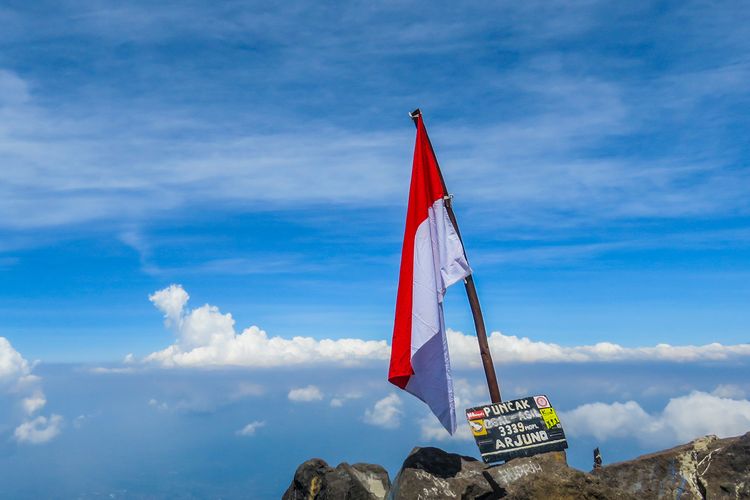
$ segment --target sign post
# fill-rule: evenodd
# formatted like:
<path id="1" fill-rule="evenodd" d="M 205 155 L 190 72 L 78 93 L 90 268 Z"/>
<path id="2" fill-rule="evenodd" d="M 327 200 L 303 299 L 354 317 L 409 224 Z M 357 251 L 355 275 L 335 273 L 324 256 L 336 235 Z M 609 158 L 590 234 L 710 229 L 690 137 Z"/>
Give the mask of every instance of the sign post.
<path id="1" fill-rule="evenodd" d="M 554 409 L 545 395 L 534 396 L 466 409 L 466 416 L 483 459 L 485 463 L 509 460 L 513 458 L 524 457 L 552 451 L 562 451 L 568 447 L 561 423 Z"/>

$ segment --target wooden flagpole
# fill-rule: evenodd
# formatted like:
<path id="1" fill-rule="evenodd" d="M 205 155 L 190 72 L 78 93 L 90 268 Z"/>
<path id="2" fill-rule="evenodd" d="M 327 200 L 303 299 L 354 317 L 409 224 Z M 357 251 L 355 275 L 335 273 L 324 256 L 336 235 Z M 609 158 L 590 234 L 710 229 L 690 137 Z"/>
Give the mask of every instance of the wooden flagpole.
<path id="1" fill-rule="evenodd" d="M 474 321 L 483 366 L 492 403 L 500 403 L 502 400 L 487 338 L 485 325 L 472 273 L 463 280 L 466 290 Z M 448 215 L 464 248 L 464 254 L 467 255 L 465 250 L 455 215 L 452 208 L 451 197 L 447 196 L 445 200 L 445 205 Z M 437 164 L 441 182 L 445 193 L 449 193 L 444 180 L 433 148 L 428 136 L 427 136 L 433 156 Z M 419 108 L 409 113 L 416 126 L 418 126 L 418 117 L 422 114 Z"/>

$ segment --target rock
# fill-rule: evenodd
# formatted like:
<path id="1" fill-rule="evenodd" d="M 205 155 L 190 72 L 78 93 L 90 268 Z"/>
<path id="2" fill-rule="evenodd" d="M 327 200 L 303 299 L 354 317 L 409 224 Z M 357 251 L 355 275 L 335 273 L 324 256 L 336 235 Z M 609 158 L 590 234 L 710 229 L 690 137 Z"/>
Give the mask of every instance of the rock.
<path id="1" fill-rule="evenodd" d="M 486 465 L 473 458 L 446 452 L 437 448 L 415 448 L 406 459 L 392 486 L 384 469 L 376 465 L 343 463 L 333 469 L 320 459 L 308 460 L 297 469 L 292 483 L 283 498 L 287 500 L 318 499 L 382 499 L 386 497 L 393 500 L 444 499 L 481 500 L 502 499 L 515 500 L 538 499 L 561 500 L 565 499 L 614 500 L 649 499 L 713 499 L 717 498 L 750 499 L 750 433 L 743 436 L 725 439 L 708 436 L 671 449 L 603 467 L 587 473 L 568 467 L 565 452 L 553 452 L 513 460 L 501 465 Z"/>
<path id="2" fill-rule="evenodd" d="M 321 459 L 311 459 L 300 465 L 296 470 L 293 481 L 283 496 L 283 500 L 384 500 L 390 488 L 390 481 L 387 471 L 378 465 L 356 463 L 352 465 L 341 463 L 334 469 Z"/>
<path id="3" fill-rule="evenodd" d="M 743 498 L 750 498 L 750 432 L 738 438 L 734 439 L 718 440 L 714 443 L 713 449 L 702 459 L 704 463 L 699 463 L 696 468 L 699 486 L 704 491 L 704 497 L 708 499 L 726 497 L 738 499 Z"/>
<path id="4" fill-rule="evenodd" d="M 553 452 L 514 460 L 502 465 L 488 466 L 472 458 L 448 453 L 436 448 L 415 448 L 407 458 L 394 482 L 391 492 L 392 500 L 431 499 L 448 498 L 489 500 L 502 498 L 510 500 L 521 499 L 636 499 L 632 495 L 614 490 L 595 477 L 568 467 L 564 452 Z"/>
<path id="5" fill-rule="evenodd" d="M 502 496 L 491 497 L 511 500 L 542 499 L 570 500 L 579 499 L 597 499 L 634 500 L 638 498 L 628 493 L 612 488 L 596 477 L 568 466 L 564 452 L 551 452 L 530 457 L 514 459 L 502 465 L 487 468 L 485 475 L 489 475 L 504 492 Z"/>
<path id="6" fill-rule="evenodd" d="M 492 485 L 483 477 L 484 464 L 473 458 L 445 452 L 437 447 L 414 448 L 404 462 L 402 467 L 394 482 L 390 496 L 394 500 L 430 499 L 443 498 L 484 498 L 493 492 Z"/>
<path id="7" fill-rule="evenodd" d="M 750 432 L 737 438 L 719 439 L 715 436 L 708 436 L 674 448 L 639 457 L 633 460 L 610 465 L 593 473 L 611 487 L 646 498 L 712 499 L 717 498 L 750 498 Z"/>

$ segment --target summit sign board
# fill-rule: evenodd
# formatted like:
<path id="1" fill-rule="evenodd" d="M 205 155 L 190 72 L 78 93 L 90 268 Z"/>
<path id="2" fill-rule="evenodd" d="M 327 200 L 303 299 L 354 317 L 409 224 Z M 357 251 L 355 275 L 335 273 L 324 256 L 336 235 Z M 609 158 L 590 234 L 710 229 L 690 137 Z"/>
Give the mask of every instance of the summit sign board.
<path id="1" fill-rule="evenodd" d="M 485 463 L 501 461 L 553 451 L 562 451 L 568 447 L 561 423 L 547 397 L 543 395 L 534 396 L 466 409 L 466 417 Z"/>

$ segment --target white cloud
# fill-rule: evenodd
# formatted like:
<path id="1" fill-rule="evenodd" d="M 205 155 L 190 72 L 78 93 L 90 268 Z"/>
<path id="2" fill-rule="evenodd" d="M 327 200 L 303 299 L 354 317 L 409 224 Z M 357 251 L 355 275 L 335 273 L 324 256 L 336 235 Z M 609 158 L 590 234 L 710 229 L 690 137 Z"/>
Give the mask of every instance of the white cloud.
<path id="1" fill-rule="evenodd" d="M 186 310 L 188 295 L 179 285 L 173 285 L 152 295 L 150 299 L 165 315 L 166 322 L 176 334 L 177 341 L 165 349 L 148 355 L 144 361 L 168 367 L 183 366 L 224 366 L 228 365 L 266 367 L 336 362 L 345 365 L 355 365 L 366 360 L 388 360 L 389 349 L 386 341 L 367 341 L 359 339 L 317 340 L 310 337 L 294 337 L 290 339 L 279 337 L 269 337 L 266 332 L 254 325 L 237 334 L 234 328 L 235 321 L 230 314 L 222 314 L 217 307 L 208 304 L 190 311 Z"/>
<path id="2" fill-rule="evenodd" d="M 403 412 L 401 411 L 402 403 L 397 394 L 393 393 L 376 402 L 372 408 L 365 410 L 364 421 L 368 424 L 389 429 L 398 428 L 400 425 L 400 418 Z"/>
<path id="3" fill-rule="evenodd" d="M 72 424 L 75 429 L 81 429 L 85 424 L 88 419 L 92 418 L 88 415 L 80 414 L 82 415 L 78 415 L 75 419 L 74 418 Z"/>
<path id="4" fill-rule="evenodd" d="M 179 285 L 173 284 L 166 288 L 156 292 L 149 296 L 149 300 L 161 311 L 165 314 L 165 324 L 170 327 L 179 325 L 182 318 L 183 310 L 189 299 L 189 294 Z"/>
<path id="5" fill-rule="evenodd" d="M 105 367 L 100 366 L 96 367 L 92 367 L 87 369 L 88 373 L 99 374 L 126 374 L 135 372 L 135 369 L 132 367 Z"/>
<path id="6" fill-rule="evenodd" d="M 14 432 L 14 436 L 17 441 L 21 443 L 40 444 L 48 442 L 59 434 L 63 423 L 63 418 L 59 415 L 53 414 L 48 418 L 43 416 L 39 416 L 31 420 L 26 421 L 17 427 Z"/>
<path id="7" fill-rule="evenodd" d="M 237 434 L 241 436 L 251 436 L 255 435 L 257 429 L 266 425 L 264 421 L 254 421 L 249 423 L 241 429 L 237 431 Z"/>
<path id="8" fill-rule="evenodd" d="M 567 412 L 560 412 L 560 417 L 566 432 L 573 436 L 590 435 L 601 441 L 613 438 L 633 437 L 645 444 L 655 444 L 666 445 L 684 442 L 709 434 L 725 437 L 741 434 L 750 430 L 750 401 L 743 399 L 733 399 L 699 391 L 693 391 L 688 395 L 672 398 L 661 412 L 649 414 L 636 401 L 618 402 L 608 404 L 599 402 L 586 404 Z"/>
<path id="9" fill-rule="evenodd" d="M 148 405 L 160 411 L 165 411 L 169 409 L 169 405 L 165 402 L 161 402 L 155 398 L 151 398 L 148 402 Z"/>
<path id="10" fill-rule="evenodd" d="M 321 391 L 316 385 L 311 385 L 301 388 L 295 388 L 289 391 L 288 396 L 288 400 L 295 402 L 305 402 L 318 401 L 323 399 L 323 395 Z"/>
<path id="11" fill-rule="evenodd" d="M 493 331 L 489 336 L 488 341 L 495 362 L 510 363 L 567 362 L 650 361 L 685 362 L 708 360 L 725 360 L 733 358 L 750 356 L 750 344 L 724 345 L 717 343 L 695 346 L 691 345 L 677 346 L 662 343 L 652 347 L 635 347 L 631 348 L 608 342 L 602 342 L 591 345 L 575 346 L 562 346 L 558 344 L 534 341 L 526 337 L 518 337 Z M 447 334 L 451 359 L 455 366 L 464 367 L 477 367 L 481 365 L 477 341 L 474 336 L 448 329 Z"/>
<path id="12" fill-rule="evenodd" d="M 248 382 L 242 382 L 237 385 L 235 390 L 231 393 L 230 399 L 241 399 L 247 397 L 261 396 L 265 393 L 265 389 L 262 385 Z"/>
<path id="13" fill-rule="evenodd" d="M 0 391 L 9 392 L 20 397 L 19 404 L 27 419 L 19 425 L 15 431 L 15 439 L 20 443 L 26 443 L 39 444 L 50 440 L 59 434 L 62 421 L 62 417 L 54 414 L 50 417 L 39 416 L 33 419 L 28 419 L 46 405 L 46 398 L 40 386 L 41 378 L 32 373 L 33 366 L 17 351 L 5 337 L 0 337 Z"/>
<path id="14" fill-rule="evenodd" d="M 473 441 L 473 436 L 467 424 L 462 418 L 462 411 L 457 407 L 457 416 L 458 422 L 456 432 L 452 435 L 447 432 L 434 415 L 430 414 L 425 416 L 419 421 L 421 438 L 426 440 L 433 441 Z"/>
<path id="15" fill-rule="evenodd" d="M 0 387 L 5 386 L 14 386 L 23 381 L 24 377 L 31 375 L 31 367 L 27 360 L 25 360 L 19 352 L 14 349 L 6 337 L 0 337 Z"/>
<path id="16" fill-rule="evenodd" d="M 746 398 L 746 393 L 740 386 L 733 384 L 721 384 L 714 389 L 711 394 L 718 397 L 727 398 L 738 399 L 742 399 Z"/>
<path id="17" fill-rule="evenodd" d="M 330 402 L 330 406 L 336 408 L 342 407 L 346 402 L 348 400 L 361 398 L 363 395 L 359 392 L 349 392 L 344 394 L 338 395 L 336 397 L 332 398 Z"/>
<path id="18" fill-rule="evenodd" d="M 24 410 L 27 415 L 31 415 L 42 409 L 46 404 L 46 399 L 44 395 L 41 391 L 37 390 L 34 394 L 22 400 L 22 406 Z"/>
<path id="19" fill-rule="evenodd" d="M 345 366 L 355 366 L 367 362 L 379 362 L 389 359 L 390 347 L 386 342 L 349 338 L 332 340 L 298 336 L 290 338 L 271 337 L 257 326 L 252 326 L 237 334 L 231 313 L 222 314 L 217 307 L 207 304 L 192 310 L 187 309 L 188 293 L 179 285 L 172 285 L 149 296 L 151 300 L 165 316 L 165 323 L 176 333 L 177 341 L 165 349 L 147 355 L 143 361 L 167 367 L 243 366 L 258 367 L 269 367 L 307 364 L 334 363 Z M 718 343 L 678 346 L 664 344 L 648 347 L 626 347 L 610 342 L 579 346 L 564 346 L 496 332 L 490 334 L 488 340 L 495 361 L 503 363 L 532 363 L 553 362 L 566 363 L 634 361 L 652 361 L 685 362 L 708 360 L 716 361 L 750 356 L 750 344 L 724 345 Z M 453 366 L 457 368 L 479 367 L 481 363 L 476 337 L 448 329 L 447 336 Z"/>

